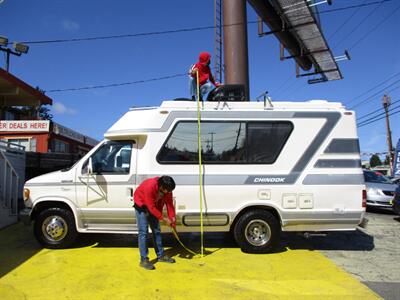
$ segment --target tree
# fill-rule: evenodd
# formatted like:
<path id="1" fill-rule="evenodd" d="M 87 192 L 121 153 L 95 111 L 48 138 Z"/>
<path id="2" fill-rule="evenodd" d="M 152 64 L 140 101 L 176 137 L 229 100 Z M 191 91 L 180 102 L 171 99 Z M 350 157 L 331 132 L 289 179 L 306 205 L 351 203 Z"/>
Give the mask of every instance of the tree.
<path id="1" fill-rule="evenodd" d="M 377 154 L 375 154 L 371 156 L 370 161 L 370 167 L 372 168 L 379 165 L 382 165 L 382 161 L 381 160 Z"/>
<path id="2" fill-rule="evenodd" d="M 50 112 L 50 109 L 46 107 L 43 105 L 41 105 L 38 110 L 39 114 L 39 117 L 43 120 L 52 120 L 53 116 Z"/>

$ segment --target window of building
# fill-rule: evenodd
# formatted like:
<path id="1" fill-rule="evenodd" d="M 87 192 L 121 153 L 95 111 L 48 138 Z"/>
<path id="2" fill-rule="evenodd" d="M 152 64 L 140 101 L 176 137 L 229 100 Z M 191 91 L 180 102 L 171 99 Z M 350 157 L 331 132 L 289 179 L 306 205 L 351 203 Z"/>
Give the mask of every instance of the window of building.
<path id="1" fill-rule="evenodd" d="M 29 138 L 15 138 L 17 139 L 10 138 L 12 139 L 7 139 L 8 145 L 10 148 L 14 148 L 21 149 L 21 146 L 24 147 L 25 151 L 30 151 L 30 143 Z"/>
<path id="2" fill-rule="evenodd" d="M 9 111 L 5 111 L 4 116 L 4 120 L 15 120 L 15 115 L 14 113 Z"/>
<path id="3" fill-rule="evenodd" d="M 91 157 L 93 173 L 98 174 L 129 174 L 130 170 L 131 161 L 132 145 L 133 141 L 108 141 L 103 144 Z M 87 173 L 87 167 L 89 160 L 89 158 L 84 164 L 82 168 L 82 174 Z"/>
<path id="4" fill-rule="evenodd" d="M 205 164 L 219 163 L 224 164 L 246 163 L 253 164 L 270 164 L 274 163 L 287 140 L 293 128 L 292 123 L 288 122 L 203 122 L 201 125 L 201 137 L 202 159 Z M 161 163 L 198 163 L 198 137 L 197 122 L 179 122 L 175 127 L 158 154 L 156 159 Z"/>
<path id="5" fill-rule="evenodd" d="M 51 152 L 62 153 L 68 153 L 69 151 L 69 144 L 63 141 L 57 139 L 53 139 L 51 143 L 51 148 L 50 146 Z"/>

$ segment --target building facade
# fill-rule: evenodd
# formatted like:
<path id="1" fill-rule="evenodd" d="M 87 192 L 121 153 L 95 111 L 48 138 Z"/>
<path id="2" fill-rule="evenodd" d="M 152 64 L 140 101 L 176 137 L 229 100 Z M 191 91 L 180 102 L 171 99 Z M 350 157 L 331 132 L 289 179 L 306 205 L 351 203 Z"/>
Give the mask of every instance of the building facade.
<path id="1" fill-rule="evenodd" d="M 26 151 L 45 153 L 71 153 L 83 155 L 89 151 L 94 146 L 98 143 L 98 141 L 52 121 L 48 120 L 2 120 L 0 123 L 0 140 L 7 143 L 11 147 L 19 145 L 24 147 Z"/>

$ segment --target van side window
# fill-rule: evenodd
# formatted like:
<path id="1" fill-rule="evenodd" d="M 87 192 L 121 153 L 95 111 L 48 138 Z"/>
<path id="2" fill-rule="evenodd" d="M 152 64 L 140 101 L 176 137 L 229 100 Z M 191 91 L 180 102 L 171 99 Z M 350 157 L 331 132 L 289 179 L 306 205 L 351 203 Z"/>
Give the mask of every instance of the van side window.
<path id="1" fill-rule="evenodd" d="M 279 155 L 293 128 L 292 122 L 256 122 L 226 121 L 228 122 L 218 121 L 214 122 L 206 121 L 201 123 L 201 137 L 202 155 L 203 163 L 208 164 L 252 164 L 256 163 L 267 164 L 273 163 Z M 177 123 L 158 154 L 157 159 L 158 163 L 189 164 L 194 164 L 198 163 L 198 135 L 197 122 L 182 121 Z"/>
<path id="2" fill-rule="evenodd" d="M 289 136 L 293 128 L 292 123 L 286 122 L 249 122 L 247 126 L 248 154 L 248 163 L 260 163 L 271 164 L 275 162 Z"/>
<path id="3" fill-rule="evenodd" d="M 93 173 L 98 174 L 129 174 L 130 169 L 132 146 L 133 141 L 107 141 L 91 156 L 92 162 Z M 87 173 L 87 167 L 89 159 L 83 164 L 82 170 L 82 174 Z"/>

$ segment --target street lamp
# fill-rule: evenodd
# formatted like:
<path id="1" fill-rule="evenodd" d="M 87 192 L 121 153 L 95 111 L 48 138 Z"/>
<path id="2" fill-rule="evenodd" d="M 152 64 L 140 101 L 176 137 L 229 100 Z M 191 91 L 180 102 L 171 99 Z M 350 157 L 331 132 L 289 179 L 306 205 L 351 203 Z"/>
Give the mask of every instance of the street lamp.
<path id="1" fill-rule="evenodd" d="M 28 53 L 29 48 L 30 47 L 26 45 L 21 43 L 15 42 L 13 42 L 13 50 L 8 47 L 9 43 L 10 44 L 8 39 L 9 38 L 0 36 L 0 51 L 6 52 L 6 69 L 7 73 L 9 70 L 9 66 L 10 54 L 12 54 L 16 56 L 20 56 L 24 54 Z"/>
<path id="2" fill-rule="evenodd" d="M 8 42 L 8 38 L 0 36 L 0 46 L 7 46 Z"/>

